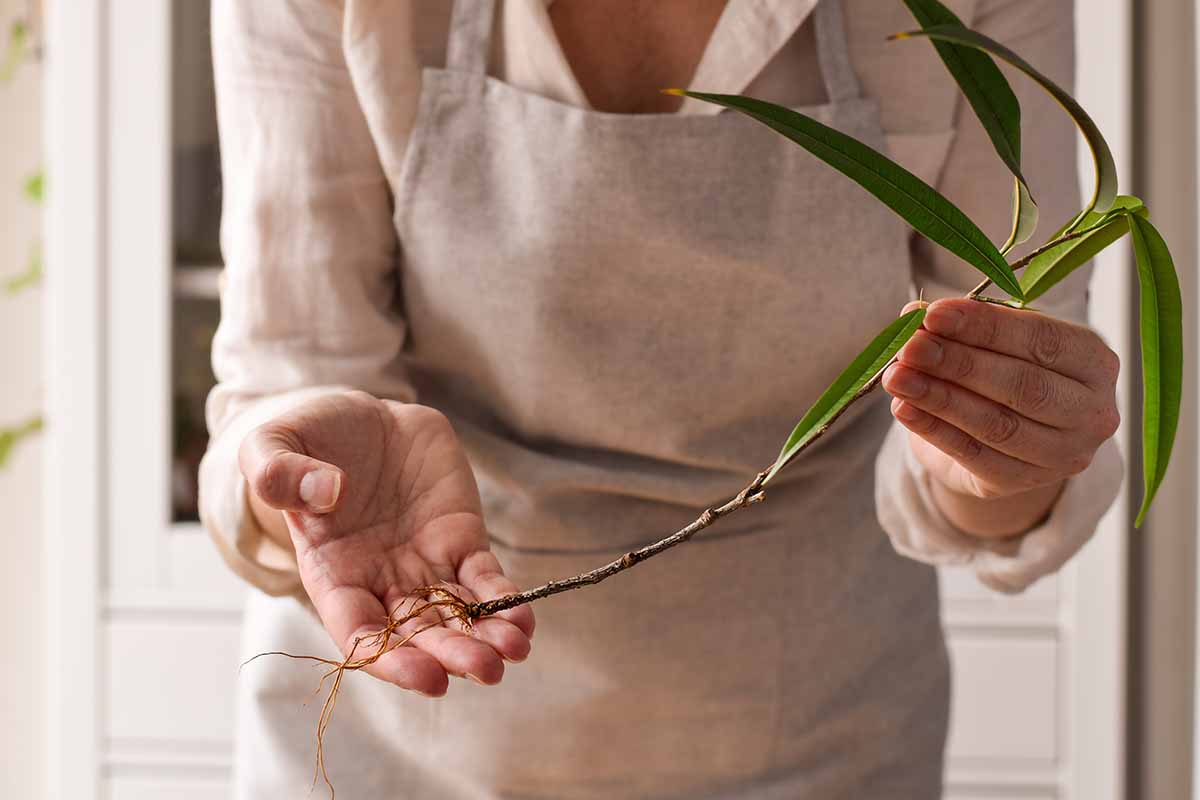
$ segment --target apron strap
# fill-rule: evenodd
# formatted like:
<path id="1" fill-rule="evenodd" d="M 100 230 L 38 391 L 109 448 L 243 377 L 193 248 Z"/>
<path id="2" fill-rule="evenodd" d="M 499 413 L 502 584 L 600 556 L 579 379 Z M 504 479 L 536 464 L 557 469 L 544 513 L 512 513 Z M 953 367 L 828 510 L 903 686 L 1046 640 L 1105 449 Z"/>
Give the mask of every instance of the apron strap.
<path id="1" fill-rule="evenodd" d="M 816 36 L 819 62 L 829 101 L 839 102 L 859 97 L 861 93 L 858 78 L 851 63 L 849 46 L 845 28 L 843 9 L 840 0 L 820 0 L 815 10 Z"/>
<path id="2" fill-rule="evenodd" d="M 495 0 L 454 0 L 447 45 L 446 66 L 448 70 L 486 75 L 495 13 Z"/>

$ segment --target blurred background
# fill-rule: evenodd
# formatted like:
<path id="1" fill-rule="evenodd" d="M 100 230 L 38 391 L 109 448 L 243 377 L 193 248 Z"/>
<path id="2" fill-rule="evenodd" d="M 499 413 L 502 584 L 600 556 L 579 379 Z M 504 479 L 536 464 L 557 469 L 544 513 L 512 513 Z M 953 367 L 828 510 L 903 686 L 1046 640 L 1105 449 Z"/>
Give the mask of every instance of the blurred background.
<path id="1" fill-rule="evenodd" d="M 35 0 L 0 0 L 0 449 L 0 798 L 134 799 L 227 797 L 242 588 L 219 563 L 196 520 L 195 470 L 205 446 L 203 399 L 212 382 L 207 349 L 218 319 L 220 185 L 206 0 L 90 0 L 47 8 Z M 1078 0 L 1079 96 L 1112 141 L 1127 190 L 1144 198 L 1172 247 L 1183 284 L 1189 345 L 1184 416 L 1171 470 L 1147 526 L 1134 532 L 1128 496 L 1110 514 L 1095 541 L 1063 574 L 1014 599 L 991 595 L 966 574 L 944 572 L 945 621 L 955 661 L 954 721 L 946 785 L 951 800 L 1019 800 L 1200 798 L 1195 729 L 1197 438 L 1196 413 L 1196 49 L 1200 34 L 1191 0 Z M 1136 297 L 1125 252 L 1105 255 L 1093 291 L 1093 322 L 1124 357 L 1127 378 L 1137 378 L 1130 324 Z M 1137 474 L 1138 433 L 1126 424 L 1121 434 L 1131 474 Z M 1137 391 L 1125 384 L 1124 418 L 1137 421 Z"/>

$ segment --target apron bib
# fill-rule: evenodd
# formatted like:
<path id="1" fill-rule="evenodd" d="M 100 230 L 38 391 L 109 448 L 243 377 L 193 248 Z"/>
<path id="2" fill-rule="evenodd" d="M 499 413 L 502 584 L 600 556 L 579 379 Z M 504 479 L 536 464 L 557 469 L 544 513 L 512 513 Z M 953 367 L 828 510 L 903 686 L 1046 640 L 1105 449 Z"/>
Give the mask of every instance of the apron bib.
<path id="1" fill-rule="evenodd" d="M 445 69 L 425 69 L 417 120 L 395 188 L 407 340 L 403 359 L 421 402 L 446 412 L 464 442 L 476 471 L 494 549 L 520 587 L 574 574 L 681 527 L 769 464 L 797 419 L 873 334 L 895 317 L 910 294 L 907 231 L 864 191 L 782 137 L 741 116 L 621 115 L 576 108 L 516 89 L 485 74 L 495 2 L 457 0 Z M 533 654 L 493 689 L 455 681 L 446 700 L 428 701 L 365 678 L 347 680 L 325 753 L 341 796 L 475 798 L 774 797 L 810 800 L 939 797 L 948 682 L 933 570 L 897 557 L 874 519 L 873 464 L 891 417 L 880 394 L 856 406 L 830 434 L 770 486 L 767 503 L 723 521 L 694 541 L 604 583 L 540 603 Z M 881 150 L 884 144 L 876 103 L 861 96 L 849 59 L 839 2 L 823 0 L 814 13 L 828 103 L 803 111 Z M 294 762 L 312 749 L 294 703 L 312 689 L 308 682 L 254 686 L 243 678 L 241 759 Z M 256 598 L 250 613 L 293 651 L 329 651 L 323 631 L 293 603 Z M 264 778 L 258 799 L 283 786 Z"/>

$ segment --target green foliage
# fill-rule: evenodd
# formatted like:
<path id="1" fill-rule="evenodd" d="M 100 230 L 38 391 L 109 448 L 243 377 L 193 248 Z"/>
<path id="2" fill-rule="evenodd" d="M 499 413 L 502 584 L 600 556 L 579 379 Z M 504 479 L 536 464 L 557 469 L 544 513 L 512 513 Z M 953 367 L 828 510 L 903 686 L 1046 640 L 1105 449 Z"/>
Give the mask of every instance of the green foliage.
<path id="1" fill-rule="evenodd" d="M 29 28 L 24 21 L 18 19 L 11 24 L 5 52 L 3 58 L 0 62 L 0 84 L 10 82 L 21 64 L 26 60 L 29 54 Z"/>
<path id="2" fill-rule="evenodd" d="M 1090 212 L 1083 217 L 1078 227 L 1084 235 L 1049 249 L 1032 259 L 1021 275 L 1020 280 L 1025 293 L 1025 303 L 1031 303 L 1078 268 L 1084 265 L 1109 246 L 1129 232 L 1128 213 L 1146 216 L 1148 212 L 1141 200 L 1130 196 L 1117 196 L 1113 208 L 1107 213 Z"/>
<path id="3" fill-rule="evenodd" d="M 977 49 L 941 40 L 934 40 L 935 49 L 985 129 L 998 155 L 1014 176 L 1013 209 L 1013 224 L 1009 238 L 1000 249 L 1005 254 L 1014 246 L 1025 242 L 1035 233 L 1038 221 L 1038 209 L 1022 173 L 1021 162 L 1021 111 L 1019 103 L 1007 80 L 989 55 Z M 963 26 L 961 20 L 938 0 L 904 0 L 909 10 L 924 29 L 945 25 Z"/>
<path id="4" fill-rule="evenodd" d="M 1140 291 L 1140 328 L 1143 368 L 1144 498 L 1136 522 L 1140 525 L 1165 474 L 1177 429 L 1182 390 L 1182 309 L 1178 279 L 1166 242 L 1149 221 L 1147 209 L 1138 198 L 1118 195 L 1117 171 L 1111 150 L 1094 121 L 1069 94 L 1007 47 L 965 27 L 939 0 L 903 0 L 923 29 L 891 38 L 928 37 L 984 127 L 998 155 L 1014 176 L 1013 227 L 1003 247 L 996 248 L 965 213 L 928 185 L 874 149 L 799 112 L 749 97 L 667 90 L 732 109 L 770 127 L 862 186 L 927 238 L 971 264 L 1012 298 L 1008 304 L 1021 307 L 1037 298 L 1128 233 L 1132 234 Z M 1033 234 L 1038 212 L 1021 170 L 1021 114 L 1018 100 L 992 57 L 1010 64 L 1048 92 L 1074 121 L 1089 146 L 1097 179 L 1090 202 L 1075 218 L 1029 256 L 1010 266 L 1003 255 Z M 872 341 L 805 414 L 786 441 L 766 480 L 772 478 L 829 427 L 840 414 L 876 384 L 880 373 L 922 323 L 923 309 L 902 316 Z M 1014 268 L 1026 267 L 1018 282 Z"/>
<path id="5" fill-rule="evenodd" d="M 44 172 L 40 170 L 28 178 L 25 182 L 23 189 L 25 196 L 33 203 L 40 205 L 44 199 Z"/>
<path id="6" fill-rule="evenodd" d="M 43 275 L 43 264 L 40 246 L 36 245 L 31 249 L 28 265 L 25 271 L 4 280 L 2 285 L 5 294 L 11 296 L 37 285 L 41 282 Z"/>
<path id="7" fill-rule="evenodd" d="M 832 422 L 887 365 L 900 349 L 921 326 L 926 312 L 923 307 L 902 315 L 875 337 L 818 399 L 792 431 L 764 482 L 768 482 L 808 444 L 824 431 Z"/>
<path id="8" fill-rule="evenodd" d="M 916 32 L 896 35 L 899 39 L 917 36 L 928 36 L 932 39 L 975 48 L 1000 58 L 1031 78 L 1057 101 L 1075 122 L 1089 146 L 1096 172 L 1096 185 L 1091 201 L 1079 217 L 1075 225 L 1089 212 L 1095 210 L 1103 212 L 1109 210 L 1118 193 L 1117 169 L 1111 150 L 1095 122 L 1071 95 L 1033 67 L 1007 47 L 983 35 L 959 25 L 941 25 Z"/>
<path id="9" fill-rule="evenodd" d="M 0 469 L 5 467 L 15 447 L 24 440 L 42 430 L 43 422 L 41 417 L 35 417 L 15 427 L 0 428 Z"/>
<path id="10" fill-rule="evenodd" d="M 1182 391 L 1183 353 L 1182 307 L 1181 294 L 1173 261 L 1164 239 L 1148 219 L 1131 212 L 1125 213 L 1132 236 L 1140 291 L 1140 332 L 1143 378 L 1143 463 L 1144 497 L 1136 522 L 1140 526 L 1166 473 L 1177 429 Z"/>
<path id="11" fill-rule="evenodd" d="M 917 231 L 974 266 L 1003 289 L 1019 299 L 1023 299 L 1023 294 L 1015 275 L 999 251 L 968 216 L 932 187 L 878 151 L 797 111 L 748 97 L 670 90 L 677 93 L 733 109 L 781 133 L 862 186 L 895 212 Z"/>

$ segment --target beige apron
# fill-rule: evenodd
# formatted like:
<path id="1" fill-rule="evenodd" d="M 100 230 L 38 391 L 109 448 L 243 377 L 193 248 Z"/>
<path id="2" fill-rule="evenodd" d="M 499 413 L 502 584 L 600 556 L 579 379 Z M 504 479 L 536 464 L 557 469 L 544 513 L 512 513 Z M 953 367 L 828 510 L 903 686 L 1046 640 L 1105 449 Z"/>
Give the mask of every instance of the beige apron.
<path id="1" fill-rule="evenodd" d="M 510 575 L 523 587 L 576 573 L 680 527 L 770 463 L 797 418 L 856 352 L 840 342 L 864 342 L 896 315 L 910 291 L 906 230 L 875 200 L 791 143 L 739 116 L 618 115 L 572 107 L 515 89 L 485 75 L 494 2 L 458 0 L 452 20 L 446 69 L 426 69 L 416 126 L 395 191 L 408 345 L 403 359 L 423 402 L 448 414 L 467 447 L 478 476 L 494 547 Z M 872 465 L 890 420 L 883 397 L 875 396 L 772 485 L 766 503 L 721 522 L 699 539 L 598 586 L 539 603 L 533 654 L 493 689 L 455 680 L 445 700 L 426 700 L 358 675 L 347 681 L 325 754 L 341 799 L 706 797 L 814 800 L 939 797 L 949 678 L 933 569 L 897 557 L 875 521 Z M 315 675 L 288 663 L 245 673 L 241 682 L 238 797 L 257 800 L 303 796 L 310 774 L 315 707 L 302 708 Z M 859 96 L 837 0 L 823 0 L 814 12 L 828 103 L 805 111 L 877 148 L 884 145 L 875 102 Z M 325 633 L 295 602 L 255 598 L 247 650 L 330 651 Z"/>

